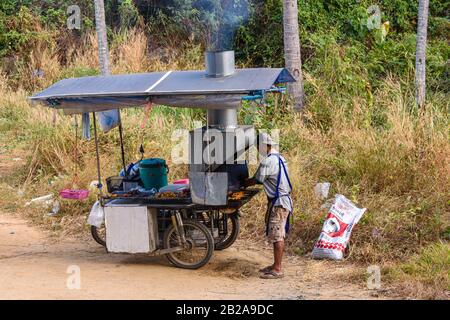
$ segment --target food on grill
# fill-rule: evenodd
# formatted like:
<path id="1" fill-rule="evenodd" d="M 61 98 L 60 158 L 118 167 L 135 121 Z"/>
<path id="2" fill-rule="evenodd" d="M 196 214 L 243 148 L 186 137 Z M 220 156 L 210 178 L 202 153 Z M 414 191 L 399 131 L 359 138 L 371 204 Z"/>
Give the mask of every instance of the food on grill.
<path id="1" fill-rule="evenodd" d="M 245 195 L 244 191 L 237 191 L 239 192 L 234 192 L 230 195 L 229 199 L 232 200 L 241 200 Z"/>
<path id="2" fill-rule="evenodd" d="M 113 193 L 109 195 L 111 199 L 112 198 L 126 198 L 131 197 L 134 195 L 131 193 L 122 193 L 116 194 L 118 193 Z"/>
<path id="3" fill-rule="evenodd" d="M 155 198 L 160 199 L 171 199 L 188 198 L 190 195 L 189 190 L 184 190 L 176 192 L 172 191 L 168 191 L 158 192 L 155 196 Z"/>
<path id="4" fill-rule="evenodd" d="M 156 198 L 161 199 L 167 199 L 178 198 L 178 197 L 177 193 L 168 191 L 166 192 L 160 192 L 156 194 Z"/>

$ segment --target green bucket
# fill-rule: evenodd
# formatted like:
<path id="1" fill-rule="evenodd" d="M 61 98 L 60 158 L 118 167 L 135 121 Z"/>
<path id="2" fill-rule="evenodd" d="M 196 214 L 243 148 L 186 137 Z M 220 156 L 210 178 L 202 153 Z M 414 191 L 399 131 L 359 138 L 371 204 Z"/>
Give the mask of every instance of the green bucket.
<path id="1" fill-rule="evenodd" d="M 162 187 L 168 184 L 167 174 L 169 170 L 167 165 L 164 159 L 156 158 L 151 158 L 147 159 L 140 160 L 139 169 L 139 173 L 145 189 L 149 190 L 154 188 L 158 190 Z"/>

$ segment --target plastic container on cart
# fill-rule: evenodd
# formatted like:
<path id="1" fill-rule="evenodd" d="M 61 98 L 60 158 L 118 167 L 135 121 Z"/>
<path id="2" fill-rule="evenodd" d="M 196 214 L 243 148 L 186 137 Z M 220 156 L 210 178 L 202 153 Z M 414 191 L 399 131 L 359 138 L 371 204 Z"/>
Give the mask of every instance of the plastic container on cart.
<path id="1" fill-rule="evenodd" d="M 189 179 L 187 178 L 183 178 L 185 179 L 180 179 L 173 182 L 173 184 L 185 184 L 189 185 Z"/>
<path id="2" fill-rule="evenodd" d="M 164 159 L 156 158 L 150 158 L 148 159 L 144 159 L 140 162 L 139 167 L 139 171 L 140 177 L 143 183 L 144 188 L 148 190 L 154 188 L 158 190 L 168 184 L 167 175 L 168 171 L 168 167 Z"/>
<path id="3" fill-rule="evenodd" d="M 189 190 L 189 184 L 169 184 L 159 189 L 159 192 L 175 192 L 175 193 L 184 191 Z"/>
<path id="4" fill-rule="evenodd" d="M 137 178 L 130 179 L 119 176 L 114 176 L 106 178 L 107 190 L 110 193 L 126 191 L 130 191 L 131 190 L 139 187 L 141 183 L 140 178 L 135 179 Z"/>
<path id="5" fill-rule="evenodd" d="M 123 177 L 117 176 L 114 176 L 106 178 L 107 190 L 110 194 L 111 193 L 118 191 L 123 191 Z"/>

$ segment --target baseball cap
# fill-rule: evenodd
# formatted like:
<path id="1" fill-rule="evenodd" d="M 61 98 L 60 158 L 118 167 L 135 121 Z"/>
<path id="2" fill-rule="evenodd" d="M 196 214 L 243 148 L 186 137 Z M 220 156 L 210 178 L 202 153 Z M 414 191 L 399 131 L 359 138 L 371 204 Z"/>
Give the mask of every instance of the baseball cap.
<path id="1" fill-rule="evenodd" d="M 278 145 L 270 136 L 270 135 L 265 132 L 263 132 L 258 135 L 258 140 L 259 144 L 264 144 L 272 146 L 273 145 Z"/>

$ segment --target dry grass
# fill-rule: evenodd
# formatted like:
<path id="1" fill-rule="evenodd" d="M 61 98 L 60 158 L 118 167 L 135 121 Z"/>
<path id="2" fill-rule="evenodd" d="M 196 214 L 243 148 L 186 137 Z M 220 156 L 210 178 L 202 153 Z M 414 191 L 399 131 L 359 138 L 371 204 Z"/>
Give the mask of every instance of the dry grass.
<path id="1" fill-rule="evenodd" d="M 420 253 L 413 256 L 405 263 L 388 268 L 386 276 L 389 281 L 396 282 L 395 286 L 396 292 L 402 296 L 406 296 L 410 298 L 427 299 L 450 299 L 450 245 L 447 243 L 436 243 L 423 248 Z"/>
<path id="2" fill-rule="evenodd" d="M 414 115 L 409 112 L 409 104 L 398 99 L 402 92 L 400 86 L 393 80 L 388 80 L 386 87 L 375 95 L 378 107 L 384 109 L 386 114 L 385 128 L 375 128 L 364 121 L 371 110 L 366 110 L 360 105 L 349 115 L 335 106 L 333 122 L 329 131 L 324 131 L 305 122 L 303 118 L 295 117 L 289 126 L 282 128 L 282 144 L 285 148 L 295 189 L 293 193 L 296 220 L 291 241 L 297 252 L 309 252 L 317 238 L 326 212 L 319 207 L 324 203 L 315 198 L 313 189 L 316 182 L 327 181 L 332 182 L 332 193 L 344 194 L 360 206 L 369 209 L 355 230 L 352 240 L 352 259 L 367 263 L 380 262 L 407 257 L 423 245 L 438 240 L 449 226 L 449 216 L 447 198 L 450 191 L 449 166 L 450 146 L 442 119 L 443 115 L 431 108 L 424 114 Z M 265 200 L 263 195 L 243 210 L 257 216 L 245 223 L 245 230 L 252 236 L 259 234 L 265 210 Z M 392 95 L 386 96 L 385 90 L 389 90 Z M 306 118 L 314 116 L 307 113 Z"/>
<path id="3" fill-rule="evenodd" d="M 332 183 L 332 194 L 341 193 L 368 210 L 352 235 L 352 260 L 361 263 L 384 263 L 392 261 L 405 261 L 423 247 L 441 240 L 448 241 L 449 217 L 448 196 L 450 192 L 449 170 L 450 146 L 448 139 L 448 98 L 430 94 L 428 107 L 422 112 L 415 111 L 413 94 L 406 89 L 394 78 L 390 78 L 373 94 L 373 103 L 369 104 L 362 98 L 355 97 L 344 105 L 325 89 L 327 79 L 322 79 L 306 74 L 305 79 L 316 89 L 307 102 L 312 106 L 320 105 L 321 109 L 314 108 L 302 115 L 293 115 L 287 112 L 275 121 L 270 114 L 275 105 L 269 105 L 266 114 L 262 111 L 259 123 L 279 123 L 281 131 L 281 148 L 288 161 L 294 187 L 295 221 L 289 241 L 291 251 L 301 254 L 310 252 L 319 233 L 326 213 L 319 207 L 323 204 L 314 197 L 313 187 L 318 182 L 328 181 Z M 2 152 L 12 152 L 20 148 L 28 153 L 27 164 L 11 173 L 1 185 L 2 191 L 24 190 L 23 197 L 16 196 L 0 201 L 0 207 L 21 212 L 24 202 L 33 197 L 57 191 L 69 185 L 77 163 L 79 167 L 78 187 L 86 188 L 96 177 L 93 141 L 82 141 L 79 145 L 79 159 L 73 160 L 74 135 L 70 119 L 45 108 L 29 106 L 26 98 L 30 90 L 35 91 L 52 83 L 59 78 L 95 73 L 98 63 L 95 37 L 89 34 L 77 47 L 67 48 L 65 60 L 52 47 L 42 47 L 38 55 L 35 51 L 29 68 L 20 75 L 22 87 L 9 87 L 7 83 L 18 83 L 0 74 L 0 124 Z M 124 110 L 124 120 L 127 161 L 139 159 L 138 148 L 143 141 L 147 156 L 156 156 L 167 159 L 171 168 L 169 179 L 186 177 L 187 167 L 171 163 L 171 149 L 178 142 L 171 140 L 173 128 L 192 128 L 194 119 L 202 119 L 202 115 L 183 110 L 176 111 L 159 109 L 154 111 L 144 130 L 139 128 L 144 114 L 142 110 Z M 149 51 L 146 35 L 138 31 L 130 31 L 120 35 L 111 46 L 113 73 L 202 68 L 201 48 L 195 45 L 187 46 L 183 54 L 175 50 Z M 37 223 L 64 234 L 77 234 L 85 229 L 84 222 L 95 195 L 91 194 L 89 201 L 81 202 L 66 201 L 62 203 L 61 217 L 50 219 L 42 209 L 26 210 L 28 217 Z M 242 237 L 255 239 L 263 236 L 263 222 L 266 204 L 264 195 L 260 195 L 243 208 Z M 103 177 L 116 174 L 120 167 L 117 131 L 100 134 L 100 146 Z M 45 78 L 31 77 L 29 73 L 38 68 L 45 70 Z M 325 119 L 323 114 L 316 110 L 324 110 L 333 116 Z M 419 279 L 418 283 L 429 287 L 430 283 Z M 442 253 L 448 256 L 448 250 Z"/>
<path id="4" fill-rule="evenodd" d="M 81 39 L 64 44 L 64 51 L 60 46 L 50 45 L 46 42 L 37 43 L 27 59 L 26 65 L 18 69 L 13 77 L 9 77 L 5 80 L 13 87 L 20 87 L 32 92 L 37 91 L 52 84 L 56 80 L 64 78 L 98 74 L 98 47 L 95 33 L 83 34 Z M 110 70 L 112 74 L 172 70 L 199 69 L 203 68 L 203 49 L 199 44 L 187 43 L 181 48 L 167 49 L 160 48 L 150 49 L 148 45 L 149 41 L 147 36 L 143 31 L 135 29 L 121 31 L 114 36 L 114 40 L 110 45 Z"/>

